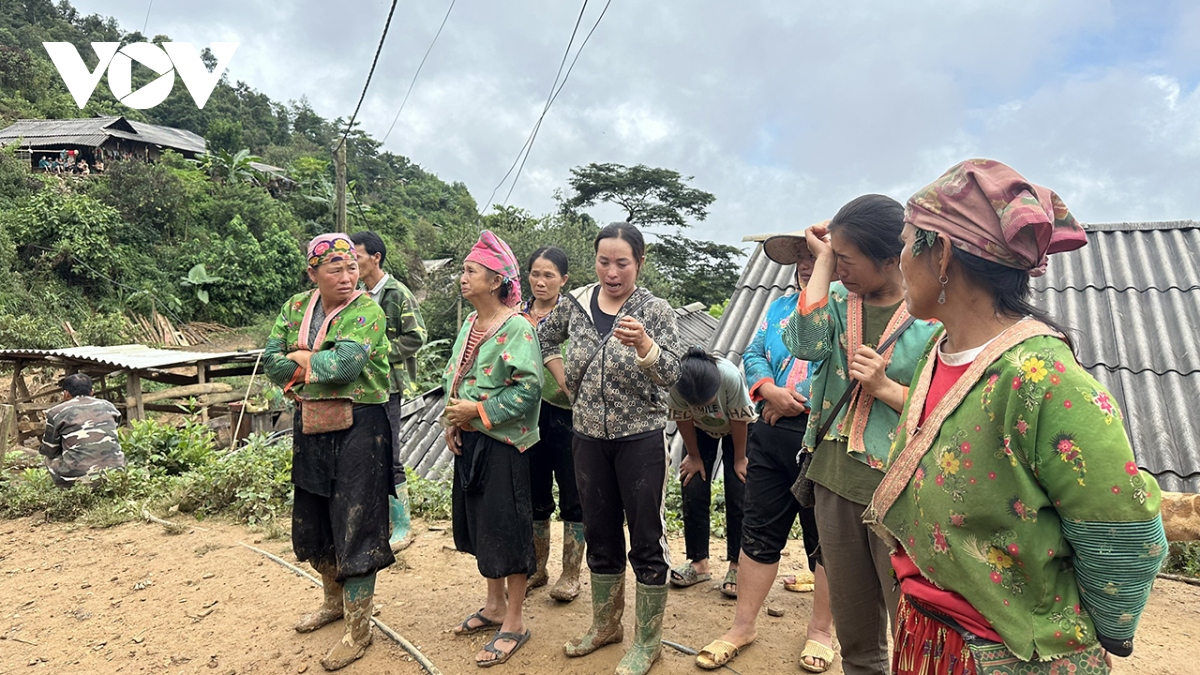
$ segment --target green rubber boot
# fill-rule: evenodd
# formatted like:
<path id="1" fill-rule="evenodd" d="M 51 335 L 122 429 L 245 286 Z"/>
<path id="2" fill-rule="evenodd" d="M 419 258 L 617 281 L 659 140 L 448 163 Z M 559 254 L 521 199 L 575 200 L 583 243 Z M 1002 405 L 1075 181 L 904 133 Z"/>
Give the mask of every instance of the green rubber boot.
<path id="1" fill-rule="evenodd" d="M 376 574 L 347 578 L 343 590 L 343 598 L 346 632 L 321 661 L 322 666 L 329 671 L 338 670 L 354 662 L 364 655 L 373 638 L 371 622 Z"/>
<path id="2" fill-rule="evenodd" d="M 623 627 L 621 623 L 624 607 L 624 574 L 599 574 L 592 572 L 591 583 L 593 610 L 593 624 L 587 633 L 571 640 L 564 645 L 564 652 L 569 657 L 577 657 L 586 655 L 605 645 L 621 642 L 623 638 Z"/>
<path id="3" fill-rule="evenodd" d="M 580 569 L 585 550 L 585 542 L 582 522 L 563 522 L 563 563 L 562 574 L 550 592 L 551 597 L 561 602 L 571 602 L 577 597 L 580 591 Z"/>
<path id="4" fill-rule="evenodd" d="M 645 675 L 661 654 L 661 642 L 663 627 L 663 620 L 667 598 L 667 585 L 649 586 L 639 583 L 636 587 L 636 622 L 634 642 L 616 668 L 616 675 Z"/>
<path id="5" fill-rule="evenodd" d="M 535 574 L 529 577 L 527 583 L 527 593 L 548 583 L 548 574 L 547 569 L 550 541 L 550 520 L 533 521 L 534 541 L 537 564 Z"/>
<path id="6" fill-rule="evenodd" d="M 396 486 L 398 497 L 389 496 L 389 516 L 391 527 L 391 536 L 389 542 L 390 547 L 393 553 L 401 552 L 412 544 L 410 502 L 407 481 Z"/>

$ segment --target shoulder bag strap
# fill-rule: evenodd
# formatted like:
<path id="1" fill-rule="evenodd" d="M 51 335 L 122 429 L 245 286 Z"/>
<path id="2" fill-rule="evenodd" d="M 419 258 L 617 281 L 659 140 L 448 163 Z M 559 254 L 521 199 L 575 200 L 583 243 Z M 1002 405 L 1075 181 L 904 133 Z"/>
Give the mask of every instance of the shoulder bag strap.
<path id="1" fill-rule="evenodd" d="M 856 381 L 843 395 L 839 400 L 830 410 L 828 415 L 816 435 L 815 443 L 819 445 L 826 435 L 840 412 L 848 403 L 860 386 Z M 904 331 L 915 322 L 915 318 L 910 315 L 905 321 L 901 323 L 891 335 L 882 343 L 878 347 L 876 351 L 880 353 L 885 352 L 892 344 L 896 342 Z"/>
<path id="2" fill-rule="evenodd" d="M 581 377 L 585 374 L 607 342 L 614 334 L 619 322 L 615 319 L 613 326 L 606 335 L 602 336 L 596 347 L 586 359 L 580 371 Z M 626 316 L 630 316 L 656 296 L 649 294 L 623 313 Z M 583 310 L 582 304 L 577 300 L 568 294 L 576 303 Z"/>

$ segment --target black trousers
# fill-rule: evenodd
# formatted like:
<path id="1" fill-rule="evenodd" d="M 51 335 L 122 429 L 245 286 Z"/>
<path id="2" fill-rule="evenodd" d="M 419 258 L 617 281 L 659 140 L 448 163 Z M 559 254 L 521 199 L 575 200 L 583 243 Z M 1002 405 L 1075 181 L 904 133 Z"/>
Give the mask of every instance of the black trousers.
<path id="1" fill-rule="evenodd" d="M 392 564 L 395 560 L 389 545 L 388 495 L 393 491 L 389 469 L 391 452 L 386 413 L 383 405 L 355 405 L 353 427 L 343 431 L 309 435 L 302 434 L 300 411 L 295 412 L 293 439 L 293 465 L 294 501 L 292 521 L 292 541 L 295 554 L 300 561 L 307 561 L 323 573 L 333 572 L 339 580 L 373 573 Z"/>
<path id="2" fill-rule="evenodd" d="M 397 486 L 406 483 L 406 474 L 401 458 L 401 453 L 404 444 L 400 436 L 402 425 L 401 409 L 402 401 L 402 393 L 396 392 L 391 394 L 386 406 L 387 414 L 391 429 L 392 445 L 392 466 L 393 484 Z"/>
<path id="3" fill-rule="evenodd" d="M 536 571 L 536 555 L 533 540 L 528 456 L 510 445 L 479 432 L 462 432 L 463 452 L 455 457 L 452 496 L 453 535 L 456 549 L 475 555 L 480 575 L 490 579 L 499 579 L 518 574 L 533 575 Z"/>
<path id="4" fill-rule="evenodd" d="M 697 428 L 696 434 L 701 458 L 707 480 L 695 474 L 687 485 L 681 487 L 686 554 L 688 559 L 694 561 L 707 559 L 709 554 L 711 487 L 715 477 L 713 472 L 718 454 L 722 456 L 726 520 L 726 556 L 728 561 L 737 563 L 741 547 L 743 520 L 743 500 L 746 486 L 736 474 L 734 466 L 735 453 L 731 434 L 718 439 Z"/>
<path id="5" fill-rule="evenodd" d="M 573 436 L 571 411 L 542 401 L 539 422 L 540 440 L 525 452 L 529 457 L 534 521 L 549 520 L 553 514 L 556 506 L 553 491 L 554 481 L 558 484 L 560 518 L 566 522 L 582 522 L 582 511 L 576 479 L 572 445 Z"/>
<path id="6" fill-rule="evenodd" d="M 627 556 L 638 582 L 647 585 L 665 585 L 669 568 L 669 550 L 665 534 L 665 487 L 669 460 L 662 430 L 624 439 L 603 440 L 575 434 L 573 443 L 577 481 L 581 500 L 588 564 L 590 571 L 601 574 L 619 574 L 625 570 L 626 554 L 624 526 L 627 520 L 631 540 Z"/>
<path id="7" fill-rule="evenodd" d="M 799 516 L 809 569 L 813 572 L 820 561 L 819 539 L 814 509 L 801 507 L 789 490 L 800 474 L 796 456 L 802 446 L 808 415 L 780 419 L 774 427 L 761 419 L 750 426 L 747 452 L 748 456 L 747 479 L 745 485 L 745 508 L 742 542 L 743 550 L 753 561 L 765 564 L 778 563 L 795 519 Z"/>

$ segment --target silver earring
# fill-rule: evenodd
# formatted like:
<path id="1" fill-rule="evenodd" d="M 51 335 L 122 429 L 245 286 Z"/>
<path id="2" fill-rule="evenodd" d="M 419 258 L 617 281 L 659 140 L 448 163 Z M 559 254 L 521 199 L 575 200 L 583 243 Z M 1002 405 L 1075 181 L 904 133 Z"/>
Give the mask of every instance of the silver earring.
<path id="1" fill-rule="evenodd" d="M 949 280 L 945 275 L 941 275 L 938 280 L 941 285 L 941 290 L 938 299 L 938 304 L 944 305 L 946 301 L 946 285 Z"/>

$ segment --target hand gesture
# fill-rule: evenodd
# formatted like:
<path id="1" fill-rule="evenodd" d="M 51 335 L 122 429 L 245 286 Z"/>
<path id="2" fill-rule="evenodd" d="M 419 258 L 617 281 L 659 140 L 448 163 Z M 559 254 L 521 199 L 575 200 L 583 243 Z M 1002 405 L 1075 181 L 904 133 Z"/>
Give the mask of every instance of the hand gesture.
<path id="1" fill-rule="evenodd" d="M 456 426 L 450 426 L 445 429 L 444 434 L 446 442 L 448 447 L 454 455 L 461 455 L 462 451 L 461 434 L 461 430 Z"/>
<path id="2" fill-rule="evenodd" d="M 745 483 L 747 474 L 748 462 L 748 458 L 744 456 L 739 459 L 735 457 L 734 464 L 734 471 L 736 475 L 742 483 Z"/>
<path id="3" fill-rule="evenodd" d="M 833 252 L 829 240 L 828 228 L 829 220 L 808 227 L 804 230 L 805 238 L 810 252 L 817 258 L 832 258 Z"/>
<path id="4" fill-rule="evenodd" d="M 444 415 L 449 422 L 456 427 L 465 427 L 469 425 L 471 421 L 479 416 L 476 403 L 457 399 L 451 398 L 445 410 Z"/>
<path id="5" fill-rule="evenodd" d="M 775 412 L 781 417 L 789 417 L 801 415 L 805 412 L 805 404 L 808 399 L 793 389 L 780 387 L 770 382 L 766 382 L 760 390 L 765 400 L 773 407 Z"/>
<path id="6" fill-rule="evenodd" d="M 680 477 L 682 485 L 686 486 L 695 475 L 699 474 L 702 481 L 707 481 L 706 471 L 704 471 L 703 462 L 698 456 L 694 457 L 689 453 L 684 455 L 680 465 Z"/>
<path id="7" fill-rule="evenodd" d="M 643 325 L 636 319 L 630 316 L 621 317 L 613 334 L 621 344 L 632 347 L 636 350 L 639 357 L 644 357 L 649 352 L 652 342 L 646 333 Z"/>
<path id="8" fill-rule="evenodd" d="M 866 346 L 860 346 L 858 350 L 852 355 L 849 366 L 849 376 L 860 383 L 864 392 L 876 397 L 877 392 L 891 383 L 886 374 L 887 361 L 871 348 Z"/>
<path id="9" fill-rule="evenodd" d="M 286 358 L 293 361 L 302 369 L 306 371 L 310 369 L 310 364 L 313 352 L 306 350 L 296 350 L 287 354 Z"/>

